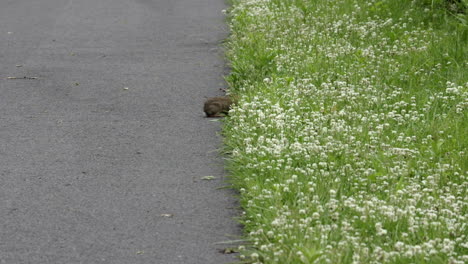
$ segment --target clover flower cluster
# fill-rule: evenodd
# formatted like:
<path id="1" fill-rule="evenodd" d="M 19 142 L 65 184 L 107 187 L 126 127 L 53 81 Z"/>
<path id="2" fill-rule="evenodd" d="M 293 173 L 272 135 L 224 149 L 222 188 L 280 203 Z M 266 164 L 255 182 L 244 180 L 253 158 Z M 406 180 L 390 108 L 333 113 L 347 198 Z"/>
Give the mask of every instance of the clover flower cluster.
<path id="1" fill-rule="evenodd" d="M 468 83 L 465 76 L 449 75 L 456 66 L 449 50 L 435 58 L 431 52 L 450 37 L 439 34 L 424 22 L 413 21 L 419 11 L 414 0 L 402 14 L 391 14 L 385 7 L 399 1 L 358 1 L 354 0 L 314 1 L 236 0 L 230 12 L 232 34 L 227 54 L 233 62 L 234 74 L 244 74 L 232 84 L 240 96 L 239 102 L 229 113 L 225 126 L 226 142 L 232 149 L 230 166 L 235 182 L 241 193 L 244 212 L 243 222 L 253 245 L 241 247 L 241 257 L 259 263 L 445 263 L 461 264 L 468 262 L 468 180 L 466 146 Z M 248 54 L 252 57 L 250 63 L 240 65 Z"/>

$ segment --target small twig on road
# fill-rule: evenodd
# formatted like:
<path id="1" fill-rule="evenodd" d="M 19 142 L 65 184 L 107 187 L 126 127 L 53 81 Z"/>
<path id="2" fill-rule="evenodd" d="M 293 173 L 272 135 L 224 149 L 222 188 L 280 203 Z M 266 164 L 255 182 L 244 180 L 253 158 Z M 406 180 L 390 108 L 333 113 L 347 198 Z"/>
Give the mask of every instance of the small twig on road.
<path id="1" fill-rule="evenodd" d="M 22 77 L 8 77 L 5 79 L 38 79 L 38 77 L 31 77 L 26 76 Z"/>

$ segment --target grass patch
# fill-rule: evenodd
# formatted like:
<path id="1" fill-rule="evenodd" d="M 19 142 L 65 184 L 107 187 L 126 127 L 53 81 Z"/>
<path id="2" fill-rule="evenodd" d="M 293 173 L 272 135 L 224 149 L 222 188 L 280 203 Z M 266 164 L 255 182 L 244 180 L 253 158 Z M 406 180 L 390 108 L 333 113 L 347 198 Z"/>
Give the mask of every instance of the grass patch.
<path id="1" fill-rule="evenodd" d="M 224 126 L 225 142 L 230 155 L 229 164 L 233 184 L 240 192 L 246 236 L 252 244 L 241 247 L 241 260 L 248 263 L 466 263 L 468 259 L 468 171 L 467 147 L 468 101 L 468 28 L 462 1 L 454 1 L 462 7 L 455 9 L 445 4 L 452 1 L 349 0 L 232 0 L 232 7 L 229 12 L 231 32 L 226 51 L 233 71 L 227 78 L 231 93 L 239 94 L 239 102 L 230 112 Z"/>

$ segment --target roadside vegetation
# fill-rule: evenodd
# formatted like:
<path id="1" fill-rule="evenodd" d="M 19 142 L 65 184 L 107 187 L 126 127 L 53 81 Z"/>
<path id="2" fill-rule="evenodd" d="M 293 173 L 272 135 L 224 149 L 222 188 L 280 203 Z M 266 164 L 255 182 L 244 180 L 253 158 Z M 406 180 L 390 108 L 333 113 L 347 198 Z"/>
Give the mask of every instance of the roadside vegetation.
<path id="1" fill-rule="evenodd" d="M 227 44 L 227 54 L 232 70 L 228 78 L 230 93 L 238 95 L 239 102 L 229 113 L 224 125 L 225 144 L 229 155 L 228 167 L 232 175 L 232 184 L 239 190 L 243 214 L 241 221 L 244 225 L 248 243 L 240 248 L 242 263 L 331 263 L 335 264 L 350 263 L 444 263 L 459 264 L 468 263 L 468 160 L 467 155 L 468 133 L 468 28 L 466 0 L 416 0 L 412 1 L 390 0 L 232 0 L 232 7 L 228 12 L 231 34 Z"/>

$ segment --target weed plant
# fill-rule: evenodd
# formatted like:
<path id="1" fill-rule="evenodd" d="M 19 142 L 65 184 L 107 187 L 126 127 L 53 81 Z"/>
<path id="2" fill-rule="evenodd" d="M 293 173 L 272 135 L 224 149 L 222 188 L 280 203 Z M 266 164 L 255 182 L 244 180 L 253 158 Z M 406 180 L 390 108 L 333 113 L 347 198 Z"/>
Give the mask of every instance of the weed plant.
<path id="1" fill-rule="evenodd" d="M 231 87 L 229 92 L 239 95 L 239 102 L 230 112 L 224 126 L 225 142 L 230 155 L 229 164 L 233 184 L 240 192 L 246 236 L 251 243 L 241 247 L 241 261 L 247 263 L 371 263 L 441 263 L 462 264 L 468 262 L 468 162 L 467 155 L 468 59 L 468 31 L 465 13 L 434 5 L 442 1 L 355 0 L 232 0 L 232 8 L 228 11 L 231 34 L 227 44 L 227 54 L 233 70 L 227 79 Z"/>

